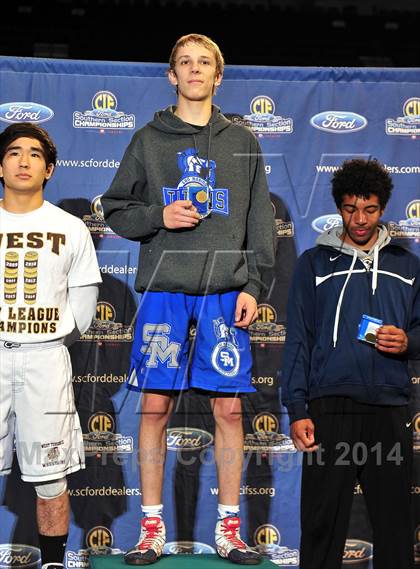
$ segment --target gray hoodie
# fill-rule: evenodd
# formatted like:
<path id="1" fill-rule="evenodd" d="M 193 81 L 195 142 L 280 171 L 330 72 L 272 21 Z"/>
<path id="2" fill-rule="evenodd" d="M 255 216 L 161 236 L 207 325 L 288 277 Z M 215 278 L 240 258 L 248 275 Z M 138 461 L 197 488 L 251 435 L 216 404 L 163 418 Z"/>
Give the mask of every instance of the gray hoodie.
<path id="1" fill-rule="evenodd" d="M 136 290 L 145 290 L 205 294 L 242 289 L 257 298 L 264 285 L 263 274 L 274 266 L 274 218 L 259 144 L 251 131 L 228 121 L 215 106 L 210 121 L 204 128 L 185 123 L 174 114 L 174 108 L 170 107 L 155 114 L 154 120 L 136 132 L 126 150 L 120 166 L 110 187 L 101 199 L 106 221 L 118 235 L 141 242 Z M 163 221 L 163 208 L 178 199 L 190 199 L 190 190 L 199 188 L 206 191 L 210 201 L 210 214 L 193 229 L 179 230 L 165 229 Z"/>
<path id="2" fill-rule="evenodd" d="M 378 238 L 369 252 L 363 250 L 352 246 L 342 241 L 341 236 L 343 230 L 343 226 L 336 226 L 329 230 L 322 233 L 316 240 L 317 245 L 324 245 L 332 247 L 344 254 L 352 256 L 354 255 L 354 251 L 356 251 L 357 256 L 362 262 L 366 261 L 367 262 L 373 262 L 374 254 L 376 247 L 378 251 L 390 242 L 391 238 L 385 225 L 378 225 Z"/>

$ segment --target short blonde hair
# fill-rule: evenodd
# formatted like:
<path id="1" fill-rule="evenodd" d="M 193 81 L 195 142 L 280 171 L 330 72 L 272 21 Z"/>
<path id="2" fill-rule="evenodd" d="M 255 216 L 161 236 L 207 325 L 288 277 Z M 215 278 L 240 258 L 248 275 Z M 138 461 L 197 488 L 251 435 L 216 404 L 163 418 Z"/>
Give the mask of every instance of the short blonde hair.
<path id="1" fill-rule="evenodd" d="M 185 35 L 178 39 L 171 52 L 169 60 L 169 69 L 175 71 L 176 57 L 178 49 L 185 46 L 186 44 L 191 43 L 197 44 L 211 51 L 215 57 L 216 63 L 216 72 L 221 75 L 223 75 L 224 67 L 224 59 L 219 46 L 215 42 L 205 35 L 192 33 L 192 34 Z"/>

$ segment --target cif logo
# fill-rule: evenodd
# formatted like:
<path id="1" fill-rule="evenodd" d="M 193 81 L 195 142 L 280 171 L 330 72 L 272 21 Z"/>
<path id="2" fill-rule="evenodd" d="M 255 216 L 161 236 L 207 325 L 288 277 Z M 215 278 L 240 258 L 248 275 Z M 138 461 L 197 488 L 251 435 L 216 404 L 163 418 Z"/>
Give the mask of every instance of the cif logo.
<path id="1" fill-rule="evenodd" d="M 280 533 L 278 529 L 274 525 L 268 524 L 263 524 L 256 529 L 254 533 L 254 543 L 258 546 L 262 546 L 261 549 L 264 549 L 274 545 L 280 545 Z"/>
<path id="2" fill-rule="evenodd" d="M 417 413 L 414 417 L 412 422 L 413 436 L 413 449 L 415 453 L 419 453 L 420 451 L 420 413 Z M 410 423 L 406 423 L 407 428 L 410 427 Z"/>
<path id="3" fill-rule="evenodd" d="M 320 233 L 327 231 L 335 227 L 342 225 L 342 217 L 338 214 L 327 214 L 317 218 L 313 220 L 311 225 L 314 230 Z"/>
<path id="4" fill-rule="evenodd" d="M 420 118 L 420 98 L 414 97 L 409 99 L 404 103 L 403 108 L 404 115 L 408 117 L 415 118 Z"/>
<path id="5" fill-rule="evenodd" d="M 270 97 L 266 96 L 258 96 L 253 98 L 250 104 L 250 109 L 252 114 L 260 114 L 264 115 L 268 114 L 273 115 L 275 111 L 275 106 L 274 101 Z"/>
<path id="6" fill-rule="evenodd" d="M 369 542 L 361 540 L 357 540 L 347 539 L 345 545 L 343 556 L 343 563 L 348 564 L 364 562 L 373 558 L 373 545 Z"/>
<path id="7" fill-rule="evenodd" d="M 101 412 L 97 412 L 90 417 L 88 423 L 88 429 L 90 433 L 98 432 L 101 433 L 113 433 L 115 430 L 115 422 L 112 416 L 107 413 Z"/>
<path id="8" fill-rule="evenodd" d="M 100 301 L 102 302 L 97 303 L 96 314 L 96 319 L 102 321 L 114 322 L 116 317 L 116 312 L 114 306 L 109 303 L 104 301 Z"/>
<path id="9" fill-rule="evenodd" d="M 0 544 L 0 569 L 22 568 L 27 567 L 37 567 L 40 563 L 41 559 L 40 555 L 40 551 L 38 548 L 24 544 Z"/>
<path id="10" fill-rule="evenodd" d="M 414 418 L 413 421 L 413 429 L 416 434 L 420 437 L 420 413 L 417 413 Z"/>
<path id="11" fill-rule="evenodd" d="M 8 103 L 0 104 L 0 120 L 9 123 L 17 123 L 24 122 L 41 123 L 49 120 L 54 116 L 54 112 L 49 107 L 33 102 L 12 102 Z"/>
<path id="12" fill-rule="evenodd" d="M 110 530 L 103 526 L 96 526 L 87 533 L 86 539 L 86 545 L 88 550 L 96 552 L 111 552 L 113 543 L 113 536 Z"/>
<path id="13" fill-rule="evenodd" d="M 173 451 L 183 450 L 186 451 L 193 451 L 203 449 L 213 444 L 214 436 L 205 430 L 185 427 L 176 427 L 167 429 L 167 449 Z"/>
<path id="14" fill-rule="evenodd" d="M 406 211 L 406 215 L 408 219 L 416 219 L 420 218 L 420 200 L 417 199 L 410 202 L 407 206 Z"/>
<path id="15" fill-rule="evenodd" d="M 263 413 L 260 413 L 254 417 L 252 425 L 254 432 L 273 433 L 277 433 L 279 428 L 279 424 L 278 420 L 274 414 L 267 412 Z"/>
<path id="16" fill-rule="evenodd" d="M 310 124 L 314 127 L 325 132 L 341 134 L 356 132 L 361 130 L 367 126 L 367 119 L 359 114 L 347 111 L 324 111 L 313 116 L 310 120 Z"/>
<path id="17" fill-rule="evenodd" d="M 257 322 L 265 324 L 275 323 L 277 320 L 277 314 L 274 308 L 270 305 L 265 303 L 258 305 L 258 313 Z"/>
<path id="18" fill-rule="evenodd" d="M 215 554 L 216 552 L 214 548 L 207 544 L 201 542 L 185 541 L 174 541 L 166 543 L 163 550 L 163 554 Z"/>
<path id="19" fill-rule="evenodd" d="M 103 208 L 101 203 L 101 199 L 102 195 L 103 194 L 99 195 L 94 198 L 93 199 L 91 203 L 91 211 L 94 216 L 102 220 L 104 219 Z"/>
<path id="20" fill-rule="evenodd" d="M 92 107 L 94 110 L 101 111 L 109 113 L 115 112 L 117 108 L 117 99 L 114 94 L 108 91 L 100 91 L 95 94 L 92 99 Z"/>

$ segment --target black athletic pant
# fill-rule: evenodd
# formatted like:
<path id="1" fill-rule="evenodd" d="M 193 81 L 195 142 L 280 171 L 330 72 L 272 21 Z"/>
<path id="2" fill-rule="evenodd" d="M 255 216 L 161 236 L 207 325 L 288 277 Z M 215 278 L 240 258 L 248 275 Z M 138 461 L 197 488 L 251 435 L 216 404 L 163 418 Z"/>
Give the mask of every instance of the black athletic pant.
<path id="1" fill-rule="evenodd" d="M 300 557 L 300 569 L 341 569 L 343 552 L 348 528 L 355 483 L 357 478 L 362 487 L 373 530 L 374 560 L 374 569 L 413 569 L 413 531 L 411 513 L 412 458 L 413 448 L 411 420 L 407 406 L 394 407 L 362 404 L 345 397 L 327 397 L 310 402 L 309 413 L 315 425 L 315 441 L 321 445 L 321 450 L 316 453 L 304 453 L 301 502 L 301 521 L 302 531 Z"/>

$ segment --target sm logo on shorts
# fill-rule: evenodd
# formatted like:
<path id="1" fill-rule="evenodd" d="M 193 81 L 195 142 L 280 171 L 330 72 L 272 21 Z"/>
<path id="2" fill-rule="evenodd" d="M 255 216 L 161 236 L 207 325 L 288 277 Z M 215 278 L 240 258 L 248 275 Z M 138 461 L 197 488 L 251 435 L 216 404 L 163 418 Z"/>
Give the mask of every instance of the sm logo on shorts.
<path id="1" fill-rule="evenodd" d="M 169 368 L 179 368 L 178 358 L 181 347 L 180 343 L 170 341 L 169 337 L 171 330 L 171 326 L 165 322 L 160 324 L 144 324 L 142 338 L 144 344 L 141 348 L 141 352 L 150 356 L 145 365 L 149 368 L 154 368 L 158 367 L 159 362 Z"/>

